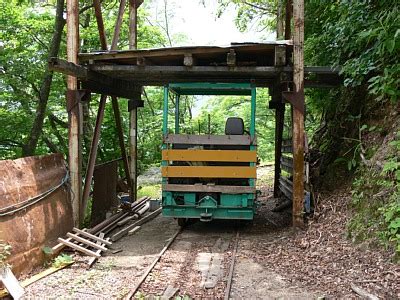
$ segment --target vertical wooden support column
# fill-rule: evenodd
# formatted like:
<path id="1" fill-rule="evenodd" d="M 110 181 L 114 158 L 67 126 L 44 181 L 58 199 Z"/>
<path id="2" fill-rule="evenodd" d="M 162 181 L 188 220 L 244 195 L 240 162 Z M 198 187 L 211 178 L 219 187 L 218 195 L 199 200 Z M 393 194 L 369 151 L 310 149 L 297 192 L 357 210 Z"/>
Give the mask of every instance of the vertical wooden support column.
<path id="1" fill-rule="evenodd" d="M 175 134 L 179 134 L 180 132 L 180 118 L 179 114 L 180 108 L 180 95 L 176 95 L 175 102 Z"/>
<path id="2" fill-rule="evenodd" d="M 290 40 L 291 38 L 291 21 L 292 17 L 293 3 L 292 5 L 293 0 L 286 0 L 285 19 L 285 40 Z"/>
<path id="3" fill-rule="evenodd" d="M 293 226 L 298 227 L 304 226 L 303 218 L 304 202 L 304 55 L 303 51 L 304 41 L 304 0 L 293 0 L 294 36 L 293 40 L 294 46 L 294 84 L 295 86 L 294 97 L 297 104 L 293 106 L 293 188 Z"/>
<path id="4" fill-rule="evenodd" d="M 278 197 L 280 193 L 279 185 L 279 181 L 281 173 L 282 140 L 284 120 L 284 110 L 285 106 L 282 102 L 282 93 L 280 81 L 280 77 L 279 80 L 275 81 L 272 91 L 272 102 L 275 103 L 275 156 L 274 179 L 274 197 Z M 277 40 L 282 39 L 285 33 L 284 30 L 284 18 L 283 14 L 284 0 L 278 0 L 277 21 L 277 27 L 276 34 Z M 285 0 L 288 2 L 291 0 Z M 275 51 L 275 57 L 277 54 Z M 275 60 L 275 65 L 277 62 Z M 277 51 L 277 48 L 274 49 Z"/>
<path id="5" fill-rule="evenodd" d="M 281 40 L 283 38 L 284 34 L 284 17 L 283 13 L 284 9 L 284 0 L 280 0 L 278 1 L 277 14 L 277 31 L 276 29 L 277 36 L 277 40 Z"/>
<path id="6" fill-rule="evenodd" d="M 137 193 L 137 107 L 133 107 L 130 111 L 130 132 L 129 136 L 130 152 L 130 156 L 131 188 L 131 200 L 132 202 L 136 201 Z M 137 4 L 137 0 L 129 0 L 129 49 L 137 49 Z"/>
<path id="7" fill-rule="evenodd" d="M 72 76 L 67 76 L 67 105 L 69 113 L 69 167 L 71 187 L 71 195 L 74 225 L 79 226 L 80 225 L 81 207 L 81 188 L 82 184 L 81 169 L 81 117 L 80 100 L 77 94 L 78 83 L 77 82 L 77 78 Z M 78 0 L 67 0 L 67 61 L 77 64 L 78 48 L 79 43 Z"/>
<path id="8" fill-rule="evenodd" d="M 274 179 L 274 197 L 278 197 L 280 193 L 279 185 L 279 181 L 281 174 L 281 166 L 282 148 L 282 144 L 284 121 L 285 105 L 282 101 L 282 96 L 281 89 L 280 85 L 275 84 L 273 94 L 273 101 L 276 102 L 275 115 L 275 167 L 274 172 L 275 170 Z"/>

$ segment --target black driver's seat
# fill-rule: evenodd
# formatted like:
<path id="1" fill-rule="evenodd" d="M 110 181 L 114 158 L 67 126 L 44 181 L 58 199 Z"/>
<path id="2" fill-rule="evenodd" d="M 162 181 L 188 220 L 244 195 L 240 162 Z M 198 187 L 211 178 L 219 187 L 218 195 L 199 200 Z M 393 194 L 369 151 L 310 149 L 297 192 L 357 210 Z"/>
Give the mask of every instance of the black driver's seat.
<path id="1" fill-rule="evenodd" d="M 225 129 L 225 135 L 244 135 L 245 133 L 244 126 L 244 122 L 242 118 L 236 117 L 230 117 L 226 120 Z M 217 147 L 220 149 L 223 150 L 249 150 L 250 148 L 249 146 L 243 145 L 222 145 Z"/>
<path id="2" fill-rule="evenodd" d="M 242 118 L 236 117 L 230 117 L 226 120 L 225 129 L 225 134 L 228 135 L 243 135 L 244 133 L 244 123 Z"/>

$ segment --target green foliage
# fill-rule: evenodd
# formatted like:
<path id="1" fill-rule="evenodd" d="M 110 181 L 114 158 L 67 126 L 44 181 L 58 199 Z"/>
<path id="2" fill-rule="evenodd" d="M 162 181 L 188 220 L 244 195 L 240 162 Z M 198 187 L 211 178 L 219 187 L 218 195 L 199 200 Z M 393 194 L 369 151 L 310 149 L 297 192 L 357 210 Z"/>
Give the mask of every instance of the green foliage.
<path id="1" fill-rule="evenodd" d="M 11 1 L 0 0 L 0 122 L 1 126 L 0 135 L 0 158 L 21 156 L 21 148 L 25 142 L 31 128 L 39 95 L 40 83 L 44 76 L 50 40 L 53 32 L 54 17 L 52 7 L 32 7 L 28 4 L 24 4 Z M 49 101 L 55 106 L 55 114 L 60 108 L 59 98 L 62 94 L 62 77 L 60 76 L 55 79 L 54 87 L 60 87 L 60 91 L 51 94 Z M 48 150 L 44 143 L 40 142 L 37 154 L 46 153 Z"/>
<path id="2" fill-rule="evenodd" d="M 276 24 L 276 14 L 277 10 L 278 2 L 277 0 L 250 0 L 246 1 L 238 0 L 218 0 L 219 5 L 219 9 L 217 13 L 218 16 L 222 15 L 229 5 L 234 5 L 237 9 L 237 16 L 235 22 L 236 25 L 239 30 L 243 31 L 247 30 L 251 28 L 262 30 L 269 29 L 271 30 L 275 28 Z"/>
<path id="3" fill-rule="evenodd" d="M 47 256 L 49 256 L 53 254 L 53 251 L 51 247 L 46 246 L 42 248 L 43 253 Z"/>
<path id="4" fill-rule="evenodd" d="M 29 137 L 39 100 L 39 90 L 45 74 L 49 46 L 53 32 L 54 23 L 55 1 L 39 2 L 9 0 L 0 0 L 0 159 L 22 157 L 22 148 Z M 35 154 L 43 154 L 51 152 L 61 152 L 67 156 L 68 147 L 67 116 L 65 109 L 65 77 L 55 73 L 47 106 L 43 129 Z M 147 97 L 145 107 L 139 110 L 139 141 L 138 152 L 140 165 L 139 170 L 160 160 L 162 97 L 162 90 L 154 88 L 146 88 Z M 111 102 L 107 104 L 102 129 L 98 161 L 106 161 L 121 157 Z M 86 0 L 80 2 L 80 9 L 84 10 L 80 15 L 80 52 L 86 52 L 101 49 L 93 8 L 85 9 L 93 3 Z M 138 48 L 158 48 L 166 43 L 166 37 L 158 27 L 153 26 L 146 21 L 148 14 L 145 4 L 138 11 Z M 84 119 L 84 145 L 83 162 L 86 163 L 98 105 L 99 97 L 93 97 L 88 109 L 90 115 Z M 112 0 L 102 1 L 105 30 L 110 44 L 118 8 Z M 126 99 L 120 99 L 119 103 L 124 127 L 125 139 L 128 142 L 129 118 Z M 126 14 L 121 30 L 119 49 L 127 49 L 128 23 Z M 59 57 L 65 57 L 65 27 Z"/>
<path id="5" fill-rule="evenodd" d="M 382 212 L 384 216 L 385 220 L 385 224 L 386 228 L 381 233 L 382 238 L 387 241 L 392 242 L 396 245 L 396 251 L 400 256 L 400 201 L 398 200 L 392 202 L 388 205 L 382 208 L 380 208 L 380 212 Z M 400 192 L 394 195 L 399 199 L 400 197 Z"/>
<path id="6" fill-rule="evenodd" d="M 358 240 L 363 240 L 369 238 L 378 238 L 386 246 L 394 245 L 396 253 L 400 254 L 400 155 L 400 135 L 389 144 L 391 148 L 384 164 L 381 172 L 364 169 L 359 170 L 359 175 L 353 183 L 352 198 L 352 206 L 356 211 L 352 219 L 349 223 L 349 234 Z"/>
<path id="7" fill-rule="evenodd" d="M 139 186 L 137 193 L 137 197 L 138 199 L 144 196 L 148 196 L 152 198 L 153 199 L 160 199 L 161 197 L 161 186 L 160 184 L 157 184 L 153 185 Z"/>
<path id="8" fill-rule="evenodd" d="M 52 267 L 57 268 L 68 265 L 74 262 L 72 256 L 63 253 L 59 255 L 58 255 L 55 259 L 52 265 Z"/>
<path id="9" fill-rule="evenodd" d="M 3 268 L 8 266 L 7 262 L 6 264 L 6 259 L 10 256 L 12 247 L 7 243 L 1 240 L 0 241 L 0 268 Z"/>
<path id="10" fill-rule="evenodd" d="M 306 4 L 306 28 L 305 55 L 307 63 L 313 65 L 327 65 L 338 66 L 342 68 L 341 72 L 345 77 L 345 86 L 353 87 L 366 84 L 369 92 L 374 95 L 378 101 L 387 98 L 397 102 L 400 95 L 400 65 L 398 61 L 398 55 L 400 48 L 400 6 L 398 2 L 389 0 L 373 1 L 338 1 L 332 2 L 328 5 L 324 5 L 324 1 L 314 1 L 308 0 Z"/>

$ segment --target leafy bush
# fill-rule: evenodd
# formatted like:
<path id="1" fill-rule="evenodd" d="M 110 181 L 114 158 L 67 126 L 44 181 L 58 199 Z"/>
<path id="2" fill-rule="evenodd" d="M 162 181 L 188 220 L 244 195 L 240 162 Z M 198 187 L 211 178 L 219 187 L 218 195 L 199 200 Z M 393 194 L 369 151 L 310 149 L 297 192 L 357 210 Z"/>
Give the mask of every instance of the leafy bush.
<path id="1" fill-rule="evenodd" d="M 60 255 L 56 257 L 52 265 L 54 268 L 58 268 L 63 266 L 71 264 L 73 261 L 73 260 L 72 256 L 65 254 L 60 254 Z"/>
<path id="2" fill-rule="evenodd" d="M 357 240 L 362 240 L 370 238 L 378 238 L 381 243 L 387 247 L 394 245 L 396 254 L 400 256 L 400 155 L 400 134 L 398 134 L 397 139 L 389 143 L 390 147 L 388 156 L 381 172 L 365 168 L 358 169 L 359 175 L 353 182 L 352 199 L 352 206 L 355 210 L 353 217 L 348 226 L 350 236 Z"/>
<path id="3" fill-rule="evenodd" d="M 333 1 L 327 5 L 320 3 L 324 1 L 306 1 L 306 47 L 305 56 L 308 63 L 318 65 L 329 65 L 342 67 L 341 73 L 345 76 L 344 86 L 354 87 L 367 84 L 369 93 L 375 95 L 378 101 L 387 98 L 397 102 L 400 97 L 400 65 L 398 61 L 398 55 L 400 48 L 400 5 L 398 1 L 385 0 L 377 1 L 368 0 L 364 1 L 342 1 Z"/>

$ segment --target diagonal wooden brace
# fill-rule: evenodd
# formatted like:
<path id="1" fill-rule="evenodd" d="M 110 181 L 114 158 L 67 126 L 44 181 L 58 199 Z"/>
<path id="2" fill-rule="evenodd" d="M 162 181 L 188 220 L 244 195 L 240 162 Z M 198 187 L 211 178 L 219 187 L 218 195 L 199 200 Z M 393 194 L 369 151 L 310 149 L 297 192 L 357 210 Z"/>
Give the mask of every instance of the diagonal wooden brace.
<path id="1" fill-rule="evenodd" d="M 297 93 L 292 91 L 283 91 L 282 94 L 283 98 L 287 101 L 294 107 L 298 110 L 303 114 L 304 114 L 305 110 L 304 103 L 304 99 L 301 98 L 299 94 L 298 96 Z"/>
<path id="2" fill-rule="evenodd" d="M 83 101 L 88 102 L 89 102 L 91 98 L 91 94 L 89 90 L 84 89 L 81 89 L 77 90 L 67 90 L 66 95 L 67 102 L 66 104 L 67 108 L 67 112 L 71 112 L 76 105 Z"/>

